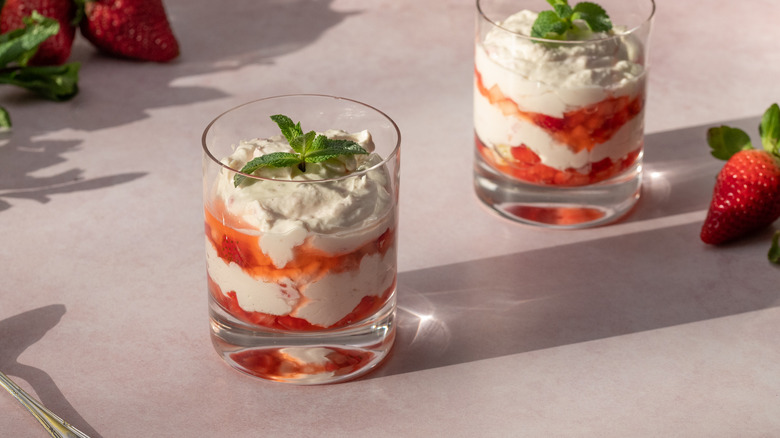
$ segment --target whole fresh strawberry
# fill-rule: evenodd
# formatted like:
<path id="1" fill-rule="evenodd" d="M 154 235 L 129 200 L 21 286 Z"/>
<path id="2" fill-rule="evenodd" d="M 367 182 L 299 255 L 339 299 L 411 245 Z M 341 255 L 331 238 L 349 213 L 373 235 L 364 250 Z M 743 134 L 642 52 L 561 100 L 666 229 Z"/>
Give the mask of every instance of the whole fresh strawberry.
<path id="1" fill-rule="evenodd" d="M 80 21 L 80 32 L 95 46 L 102 51 L 115 56 L 147 61 L 166 62 L 179 56 L 179 45 L 171 29 L 162 0 L 76 0 L 83 9 L 83 15 Z"/>
<path id="2" fill-rule="evenodd" d="M 780 107 L 774 103 L 765 113 L 759 127 L 763 149 L 754 149 L 748 135 L 739 129 L 725 126 L 711 128 L 706 135 L 714 157 L 728 160 L 717 176 L 710 207 L 700 235 L 702 241 L 709 244 L 719 244 L 731 241 L 770 225 L 780 217 Z"/>
<path id="3" fill-rule="evenodd" d="M 56 20 L 60 24 L 58 33 L 50 37 L 41 43 L 34 57 L 29 61 L 29 65 L 43 66 L 48 65 L 63 65 L 69 57 L 75 36 L 75 27 L 73 23 L 75 15 L 76 8 L 72 0 L 6 0 L 0 12 L 0 34 L 24 27 L 23 18 L 31 15 L 34 10 L 42 15 Z"/>

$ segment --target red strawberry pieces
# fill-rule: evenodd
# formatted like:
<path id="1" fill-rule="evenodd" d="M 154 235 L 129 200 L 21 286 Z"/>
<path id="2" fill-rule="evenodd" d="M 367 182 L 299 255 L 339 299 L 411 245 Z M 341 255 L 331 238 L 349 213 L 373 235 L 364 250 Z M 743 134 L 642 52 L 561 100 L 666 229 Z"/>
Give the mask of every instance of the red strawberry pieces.
<path id="1" fill-rule="evenodd" d="M 60 26 L 57 34 L 45 40 L 39 47 L 34 57 L 29 61 L 30 65 L 42 66 L 47 65 L 63 65 L 69 57 L 75 36 L 75 28 L 73 24 L 76 8 L 72 0 L 6 0 L 0 12 L 0 34 L 24 27 L 23 18 L 31 15 L 34 10 L 42 15 L 57 20 Z"/>
<path id="2" fill-rule="evenodd" d="M 84 4 L 84 16 L 80 24 L 81 33 L 100 50 L 112 55 L 140 60 L 159 62 L 167 62 L 179 56 L 179 45 L 173 33 L 161 0 L 83 0 Z"/>
<path id="3" fill-rule="evenodd" d="M 221 244 L 221 245 L 218 249 L 218 255 L 226 261 L 235 263 L 243 268 L 247 266 L 247 262 L 246 258 L 243 254 L 237 241 L 224 235 Z"/>
<path id="4" fill-rule="evenodd" d="M 701 240 L 709 244 L 719 244 L 734 240 L 754 231 L 765 228 L 780 217 L 780 159 L 763 150 L 752 149 L 738 152 L 729 159 L 718 175 L 708 213 L 701 231 Z"/>

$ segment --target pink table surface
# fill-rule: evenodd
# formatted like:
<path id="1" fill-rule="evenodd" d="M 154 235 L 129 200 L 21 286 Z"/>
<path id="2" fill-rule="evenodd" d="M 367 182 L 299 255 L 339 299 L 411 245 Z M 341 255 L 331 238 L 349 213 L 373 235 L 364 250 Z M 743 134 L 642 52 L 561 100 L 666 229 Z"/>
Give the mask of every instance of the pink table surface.
<path id="1" fill-rule="evenodd" d="M 709 156 L 703 135 L 707 127 L 728 122 L 755 134 L 761 112 L 780 97 L 780 51 L 777 47 L 779 3 L 767 0 L 659 0 L 652 42 L 646 142 L 646 181 L 639 207 L 623 222 L 597 229 L 561 232 L 530 228 L 502 220 L 480 205 L 472 191 L 472 98 L 474 3 L 466 0 L 317 0 L 166 0 L 167 9 L 183 50 L 180 60 L 167 65 L 123 61 L 98 55 L 82 37 L 77 40 L 72 59 L 82 62 L 80 95 L 66 103 L 44 102 L 10 86 L 0 87 L 0 100 L 14 118 L 14 131 L 0 139 L 0 368 L 61 416 L 94 437 L 431 436 L 767 437 L 780 435 L 780 269 L 765 261 L 772 229 L 722 249 L 704 246 L 697 238 L 720 163 Z M 379 107 L 396 120 L 403 133 L 399 282 L 399 337 L 393 354 L 383 368 L 355 382 L 319 387 L 295 387 L 254 380 L 231 369 L 214 353 L 208 338 L 201 196 L 200 136 L 206 124 L 221 111 L 254 98 L 302 91 L 347 96 Z M 47 433 L 7 394 L 0 394 L 0 436 L 44 437 Z"/>

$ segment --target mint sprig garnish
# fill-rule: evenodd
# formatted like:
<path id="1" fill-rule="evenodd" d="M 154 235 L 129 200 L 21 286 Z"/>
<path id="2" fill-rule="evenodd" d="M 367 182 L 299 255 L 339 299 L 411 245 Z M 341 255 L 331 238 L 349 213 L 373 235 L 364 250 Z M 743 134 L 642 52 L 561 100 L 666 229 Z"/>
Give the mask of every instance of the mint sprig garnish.
<path id="1" fill-rule="evenodd" d="M 306 172 L 306 163 L 317 163 L 344 155 L 369 154 L 366 150 L 354 141 L 341 139 L 331 139 L 323 135 L 311 131 L 304 133 L 299 122 L 295 123 L 287 116 L 279 114 L 270 117 L 276 124 L 294 152 L 276 152 L 264 155 L 253 159 L 244 165 L 240 171 L 244 174 L 251 174 L 260 168 L 273 168 L 296 167 L 302 172 Z M 234 184 L 237 188 L 247 177 L 237 173 L 234 177 Z"/>
<path id="2" fill-rule="evenodd" d="M 80 64 L 76 62 L 55 66 L 27 66 L 28 62 L 35 54 L 40 44 L 48 38 L 58 33 L 60 24 L 55 20 L 42 15 L 34 10 L 31 15 L 22 19 L 26 27 L 13 30 L 0 35 L 0 84 L 8 84 L 25 88 L 38 94 L 47 99 L 55 101 L 64 101 L 70 99 L 78 93 L 78 75 Z M 3 115 L 0 119 L 0 128 L 9 128 L 11 124 L 7 111 L 1 108 Z"/>
<path id="3" fill-rule="evenodd" d="M 580 29 L 575 25 L 575 21 L 582 20 L 592 32 L 609 32 L 612 28 L 612 23 L 606 11 L 596 3 L 588 2 L 581 2 L 572 7 L 568 4 L 568 0 L 546 0 L 554 9 L 540 12 L 532 27 L 531 37 L 555 40 L 579 40 Z"/>

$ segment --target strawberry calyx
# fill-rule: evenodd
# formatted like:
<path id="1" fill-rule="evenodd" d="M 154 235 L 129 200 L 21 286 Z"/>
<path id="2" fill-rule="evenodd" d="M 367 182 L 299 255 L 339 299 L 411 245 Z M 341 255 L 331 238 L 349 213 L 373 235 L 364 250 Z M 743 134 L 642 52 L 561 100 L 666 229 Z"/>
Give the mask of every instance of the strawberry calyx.
<path id="1" fill-rule="evenodd" d="M 711 149 L 711 153 L 713 157 L 726 161 L 738 152 L 745 150 L 755 149 L 748 134 L 740 128 L 738 128 L 723 125 L 710 128 L 707 132 L 707 142 Z M 759 127 L 759 132 L 763 149 L 771 154 L 776 158 L 780 158 L 780 107 L 777 103 L 773 103 L 765 112 L 762 117 Z"/>
<path id="2" fill-rule="evenodd" d="M 780 231 L 776 231 L 773 237 L 769 252 L 768 253 L 768 257 L 769 261 L 776 264 L 780 264 Z"/>
<path id="3" fill-rule="evenodd" d="M 780 106 L 776 103 L 775 103 L 765 111 L 759 126 L 759 132 L 763 148 L 775 157 L 780 158 Z"/>
<path id="4" fill-rule="evenodd" d="M 86 15 L 85 6 L 88 1 L 95 1 L 93 0 L 73 0 L 73 4 L 75 5 L 75 10 L 74 17 L 71 23 L 74 27 L 78 27 Z"/>

